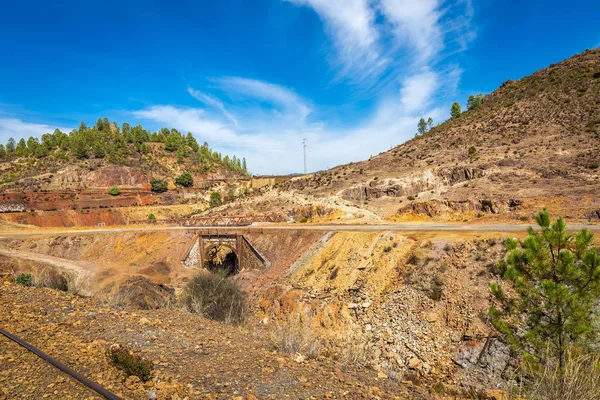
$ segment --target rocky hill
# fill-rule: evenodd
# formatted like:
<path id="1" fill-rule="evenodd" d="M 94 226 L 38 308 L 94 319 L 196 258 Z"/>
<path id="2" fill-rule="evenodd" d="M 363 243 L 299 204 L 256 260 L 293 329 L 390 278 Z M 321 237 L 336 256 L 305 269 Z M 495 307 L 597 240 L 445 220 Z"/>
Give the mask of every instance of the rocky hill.
<path id="1" fill-rule="evenodd" d="M 372 212 L 383 218 L 402 219 L 418 216 L 460 219 L 506 213 L 524 219 L 543 204 L 550 206 L 551 211 L 575 218 L 600 219 L 600 200 L 596 197 L 600 190 L 600 48 L 574 56 L 517 81 L 508 80 L 491 94 L 484 96 L 458 117 L 452 118 L 407 142 L 365 161 L 338 166 L 330 170 L 291 180 L 281 186 L 277 196 L 284 192 L 293 192 L 296 197 L 301 196 L 312 206 L 319 204 L 347 215 L 343 208 L 348 206 L 363 209 L 366 215 Z M 252 204 L 246 199 L 243 207 L 260 208 L 266 197 L 257 196 Z M 297 209 L 301 204 L 293 201 L 293 208 Z"/>
<path id="2" fill-rule="evenodd" d="M 197 180 L 243 178 L 249 176 L 245 160 L 222 155 L 211 149 L 207 143 L 199 145 L 191 133 L 185 135 L 174 129 L 163 128 L 157 132 L 150 132 L 139 126 L 132 127 L 126 122 L 121 127 L 105 118 L 99 120 L 95 126 L 87 127 L 84 122 L 76 129 L 67 134 L 57 129 L 52 133 L 44 134 L 40 139 L 32 137 L 18 141 L 10 138 L 6 144 L 0 144 L 0 182 L 4 190 L 17 189 L 34 189 L 38 190 L 120 186 L 131 187 L 142 187 L 149 184 L 152 177 L 172 181 L 183 172 L 191 173 Z"/>
<path id="3" fill-rule="evenodd" d="M 87 127 L 84 122 L 76 129 L 67 134 L 57 130 L 37 138 L 22 139 L 17 142 L 12 138 L 0 146 L 0 212 L 47 211 L 76 210 L 162 204 L 171 205 L 192 202 L 206 203 L 212 190 L 222 190 L 224 195 L 232 190 L 229 186 L 249 181 L 249 176 L 245 159 L 225 156 L 211 149 L 207 143 L 199 145 L 191 133 L 184 135 L 174 129 L 164 128 L 157 132 L 150 132 L 139 126 L 132 127 L 125 122 L 121 127 L 104 119 L 99 119 L 95 126 Z"/>

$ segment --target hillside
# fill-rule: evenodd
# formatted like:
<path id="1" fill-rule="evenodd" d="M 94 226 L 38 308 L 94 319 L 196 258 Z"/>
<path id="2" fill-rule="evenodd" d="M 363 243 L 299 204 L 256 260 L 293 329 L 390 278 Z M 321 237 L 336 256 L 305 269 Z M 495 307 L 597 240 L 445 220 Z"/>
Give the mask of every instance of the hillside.
<path id="1" fill-rule="evenodd" d="M 222 191 L 224 196 L 233 189 L 239 194 L 239 182 L 248 182 L 249 176 L 245 159 L 225 156 L 211 149 L 207 143 L 199 145 L 191 133 L 184 135 L 176 130 L 164 128 L 157 132 L 150 132 L 139 126 L 132 127 L 124 122 L 121 127 L 105 119 L 99 119 L 95 126 L 89 127 L 83 123 L 76 129 L 67 134 L 57 129 L 52 133 L 42 135 L 41 140 L 33 137 L 16 141 L 12 138 L 0 146 L 0 212 L 45 211 L 77 210 L 149 205 L 178 205 L 184 203 L 207 203 L 211 191 Z M 122 222 L 106 217 L 99 217 L 90 222 Z M 184 180 L 176 181 L 183 174 L 188 174 Z M 25 224 L 32 221 L 18 221 Z M 152 185 L 153 180 L 159 184 Z"/>
<path id="2" fill-rule="evenodd" d="M 120 185 L 132 187 L 148 184 L 151 178 L 173 180 L 183 172 L 188 172 L 200 180 L 207 179 L 242 178 L 248 176 L 245 159 L 224 156 L 214 151 L 205 142 L 201 147 L 191 133 L 185 135 L 174 129 L 163 128 L 157 132 L 149 132 L 139 125 L 134 127 L 125 122 L 121 127 L 105 118 L 98 120 L 95 126 L 88 127 L 82 122 L 78 128 L 67 134 L 57 129 L 52 133 L 42 135 L 41 140 L 33 137 L 16 141 L 10 138 L 6 144 L 0 144 L 0 183 L 6 191 L 12 188 L 61 189 L 72 188 L 105 187 Z"/>
<path id="3" fill-rule="evenodd" d="M 517 81 L 508 80 L 492 93 L 483 97 L 481 104 L 405 143 L 365 161 L 338 166 L 330 170 L 290 180 L 274 191 L 266 191 L 250 200 L 244 199 L 238 206 L 249 210 L 273 207 L 274 203 L 296 216 L 299 209 L 321 207 L 317 212 L 304 212 L 309 217 L 326 214 L 347 219 L 366 218 L 400 219 L 415 218 L 460 219 L 505 214 L 510 218 L 526 219 L 544 203 L 554 212 L 580 219 L 600 219 L 600 170 L 600 48 L 574 56 Z M 282 195 L 286 200 L 278 202 Z"/>

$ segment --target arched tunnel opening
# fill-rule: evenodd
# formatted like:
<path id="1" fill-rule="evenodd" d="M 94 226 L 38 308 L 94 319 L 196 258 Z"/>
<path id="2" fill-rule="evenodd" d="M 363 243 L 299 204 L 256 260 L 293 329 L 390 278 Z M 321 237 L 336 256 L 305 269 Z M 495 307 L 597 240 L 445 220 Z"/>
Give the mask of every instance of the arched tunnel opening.
<path id="1" fill-rule="evenodd" d="M 205 268 L 212 272 L 222 273 L 228 276 L 236 275 L 239 271 L 239 261 L 235 252 L 231 247 L 224 245 L 218 245 L 211 247 L 207 250 L 204 263 Z"/>

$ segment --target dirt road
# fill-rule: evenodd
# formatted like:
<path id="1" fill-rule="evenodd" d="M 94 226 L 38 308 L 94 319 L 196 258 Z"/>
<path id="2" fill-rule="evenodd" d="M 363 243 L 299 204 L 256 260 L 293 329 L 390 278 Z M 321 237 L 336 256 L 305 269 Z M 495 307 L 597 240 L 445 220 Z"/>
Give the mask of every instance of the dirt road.
<path id="1" fill-rule="evenodd" d="M 96 266 L 94 263 L 83 261 L 76 261 L 55 257 L 48 255 L 28 252 L 11 250 L 0 248 L 0 255 L 15 258 L 19 258 L 39 262 L 83 274 L 88 274 L 96 270 Z"/>
<path id="2" fill-rule="evenodd" d="M 15 237 L 35 235 L 69 234 L 74 233 L 80 234 L 111 233 L 146 231 L 173 231 L 177 230 L 228 231 L 254 232 L 268 230 L 308 230 L 331 231 L 365 231 L 369 232 L 386 231 L 427 232 L 517 232 L 524 232 L 530 225 L 510 225 L 506 224 L 492 225 L 446 224 L 413 224 L 345 225 L 315 225 L 293 224 L 277 224 L 242 226 L 195 227 L 173 226 L 135 226 L 88 228 L 58 228 L 52 229 L 42 228 L 34 230 L 4 231 L 0 230 L 0 237 Z M 569 226 L 569 230 L 573 231 L 585 228 L 592 231 L 600 231 L 600 225 L 583 225 L 575 224 Z"/>

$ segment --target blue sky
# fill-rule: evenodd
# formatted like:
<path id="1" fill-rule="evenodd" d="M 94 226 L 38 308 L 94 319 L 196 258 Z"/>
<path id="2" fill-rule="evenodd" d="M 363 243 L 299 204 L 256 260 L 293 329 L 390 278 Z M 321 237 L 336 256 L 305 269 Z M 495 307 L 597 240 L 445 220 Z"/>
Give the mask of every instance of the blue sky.
<path id="1" fill-rule="evenodd" d="M 309 170 L 317 170 L 369 157 L 413 137 L 420 116 L 443 122 L 453 101 L 464 103 L 470 93 L 489 93 L 507 79 L 517 79 L 588 48 L 600 47 L 600 2 L 588 0 L 559 1 L 459 0 L 269 0 L 75 1 L 67 0 L 59 2 L 35 1 L 10 2 L 3 5 L 0 20 L 0 141 L 50 132 L 56 127 L 68 131 L 84 121 L 91 125 L 101 116 L 112 121 L 138 123 L 152 130 L 165 126 L 192 133 L 219 151 L 247 158 L 250 171 L 260 174 L 301 172 L 303 166 L 301 140 L 307 137 Z"/>

